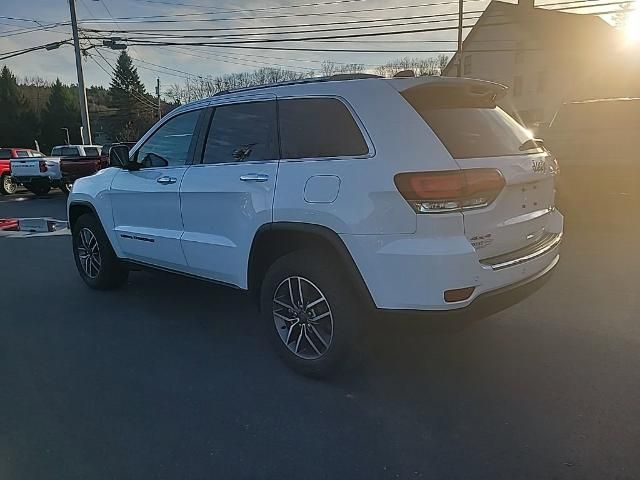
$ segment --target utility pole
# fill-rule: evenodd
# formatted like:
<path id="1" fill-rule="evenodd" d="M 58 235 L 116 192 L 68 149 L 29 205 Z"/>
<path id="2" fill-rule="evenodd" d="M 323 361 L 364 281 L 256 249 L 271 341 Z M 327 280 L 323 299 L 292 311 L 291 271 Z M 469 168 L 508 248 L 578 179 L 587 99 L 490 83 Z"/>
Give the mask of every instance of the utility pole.
<path id="1" fill-rule="evenodd" d="M 80 47 L 76 13 L 75 4 L 75 0 L 68 0 L 70 9 L 71 21 L 72 30 L 76 61 L 76 65 L 78 81 L 78 90 L 80 105 L 80 109 L 82 120 L 82 140 L 83 144 L 91 144 L 91 134 L 88 111 L 82 64 L 82 57 Z"/>
<path id="2" fill-rule="evenodd" d="M 160 89 L 160 81 L 159 77 L 157 78 L 156 91 L 158 105 L 157 107 L 158 109 L 158 119 L 162 118 L 161 106 Z"/>
<path id="3" fill-rule="evenodd" d="M 68 128 L 63 127 L 61 130 L 65 131 L 66 135 L 66 144 L 69 145 L 70 145 L 70 141 L 69 132 Z"/>
<path id="4" fill-rule="evenodd" d="M 457 53 L 456 52 L 457 58 L 457 77 L 462 77 L 462 46 L 463 24 L 463 0 L 459 0 L 458 23 L 459 21 L 458 28 Z"/>

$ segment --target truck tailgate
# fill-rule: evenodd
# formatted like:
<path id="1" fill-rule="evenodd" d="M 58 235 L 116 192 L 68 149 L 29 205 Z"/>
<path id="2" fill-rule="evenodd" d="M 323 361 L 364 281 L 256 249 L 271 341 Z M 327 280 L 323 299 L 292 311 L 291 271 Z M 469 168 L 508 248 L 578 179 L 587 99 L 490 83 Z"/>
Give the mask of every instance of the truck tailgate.
<path id="1" fill-rule="evenodd" d="M 10 165 L 11 172 L 12 176 L 17 177 L 29 177 L 40 176 L 44 174 L 40 171 L 40 165 L 39 163 L 40 159 L 26 158 L 24 159 L 19 159 L 11 160 Z"/>

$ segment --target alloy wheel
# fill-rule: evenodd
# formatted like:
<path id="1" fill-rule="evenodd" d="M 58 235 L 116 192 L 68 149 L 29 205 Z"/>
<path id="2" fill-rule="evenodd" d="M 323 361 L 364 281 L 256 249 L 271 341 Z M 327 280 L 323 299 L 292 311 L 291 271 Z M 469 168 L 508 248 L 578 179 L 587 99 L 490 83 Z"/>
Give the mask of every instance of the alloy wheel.
<path id="1" fill-rule="evenodd" d="M 90 278 L 93 279 L 97 278 L 101 267 L 101 257 L 97 239 L 91 230 L 87 228 L 82 228 L 79 232 L 78 244 L 77 248 L 79 261 L 85 274 Z"/>
<path id="2" fill-rule="evenodd" d="M 329 303 L 320 289 L 312 282 L 304 277 L 296 276 L 290 276 L 281 282 L 276 289 L 273 298 L 273 317 L 276 329 L 285 346 L 295 355 L 306 360 L 314 360 L 323 356 L 328 350 L 333 339 L 334 328 L 333 315 Z"/>
<path id="3" fill-rule="evenodd" d="M 13 180 L 11 176 L 7 175 L 5 175 L 2 180 L 3 182 L 3 187 L 4 191 L 8 194 L 14 194 L 17 189 L 17 185 Z"/>

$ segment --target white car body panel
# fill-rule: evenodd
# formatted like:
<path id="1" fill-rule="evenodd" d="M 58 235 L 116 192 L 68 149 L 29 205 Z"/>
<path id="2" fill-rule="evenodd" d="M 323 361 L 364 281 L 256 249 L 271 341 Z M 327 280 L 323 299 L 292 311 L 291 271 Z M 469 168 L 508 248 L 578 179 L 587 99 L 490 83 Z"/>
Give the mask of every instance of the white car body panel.
<path id="1" fill-rule="evenodd" d="M 188 166 L 176 167 L 148 168 L 137 171 L 120 170 L 114 177 L 109 192 L 116 236 L 121 251 L 127 258 L 168 268 L 183 269 L 187 263 L 180 244 L 183 228 L 180 207 L 180 186 Z M 163 177 L 175 179 L 174 183 L 162 184 L 157 181 Z"/>
<path id="2" fill-rule="evenodd" d="M 232 164 L 223 163 L 195 165 L 189 168 L 184 178 L 181 196 L 184 231 L 182 238 L 182 246 L 190 272 L 199 275 L 243 288 L 247 288 L 247 268 L 252 242 L 258 229 L 272 221 L 272 208 L 279 161 L 251 162 Z M 241 181 L 242 176 L 265 176 L 267 181 Z"/>

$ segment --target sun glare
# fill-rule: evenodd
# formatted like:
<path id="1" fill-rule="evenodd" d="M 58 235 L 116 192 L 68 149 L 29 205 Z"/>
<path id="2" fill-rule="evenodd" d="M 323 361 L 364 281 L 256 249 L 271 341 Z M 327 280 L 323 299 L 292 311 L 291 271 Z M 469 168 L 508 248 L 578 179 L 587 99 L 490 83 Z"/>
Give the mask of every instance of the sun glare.
<path id="1" fill-rule="evenodd" d="M 640 42 L 640 2 L 636 4 L 636 8 L 629 14 L 626 20 L 624 29 L 627 37 L 630 41 L 636 42 Z"/>

